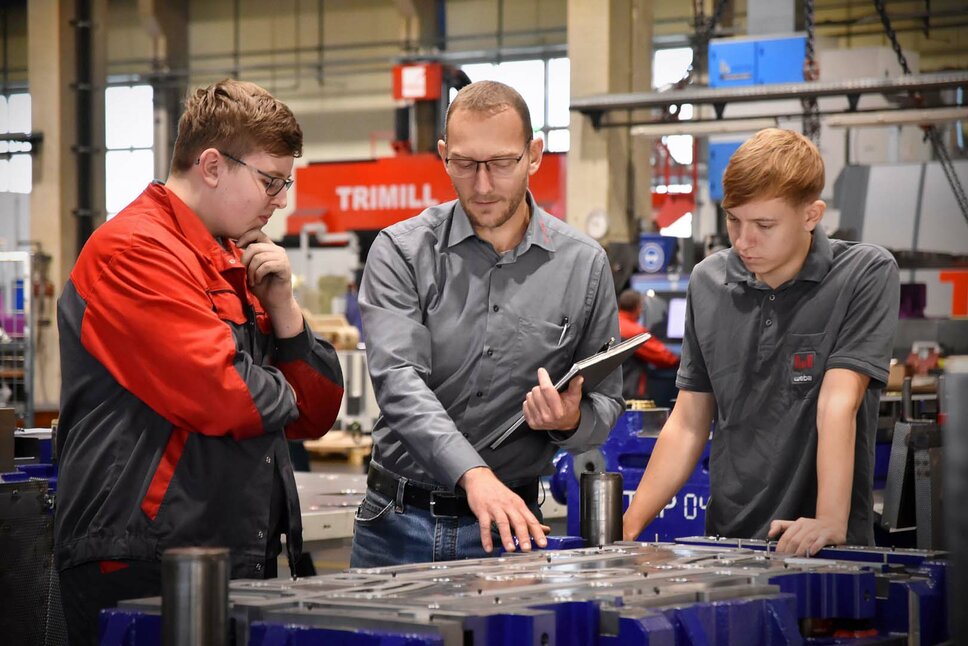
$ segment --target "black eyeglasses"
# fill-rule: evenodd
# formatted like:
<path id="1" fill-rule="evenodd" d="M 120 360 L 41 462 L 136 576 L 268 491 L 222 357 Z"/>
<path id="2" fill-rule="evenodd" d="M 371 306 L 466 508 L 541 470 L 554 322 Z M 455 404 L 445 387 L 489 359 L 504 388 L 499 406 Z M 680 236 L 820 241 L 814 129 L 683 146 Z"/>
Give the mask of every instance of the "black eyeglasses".
<path id="1" fill-rule="evenodd" d="M 222 150 L 218 151 L 224 156 L 239 164 L 247 167 L 267 179 L 266 188 L 266 194 L 269 196 L 276 196 L 284 189 L 289 189 L 292 185 L 294 180 L 291 178 L 283 178 L 271 175 L 248 164 L 242 160 L 235 157 Z"/>
<path id="2" fill-rule="evenodd" d="M 445 158 L 445 163 L 451 175 L 460 178 L 467 178 L 476 176 L 479 165 L 483 164 L 487 172 L 494 177 L 507 177 L 511 175 L 520 161 L 528 150 L 527 145 L 523 151 L 518 157 L 501 157 L 484 160 L 477 160 L 465 158 Z"/>

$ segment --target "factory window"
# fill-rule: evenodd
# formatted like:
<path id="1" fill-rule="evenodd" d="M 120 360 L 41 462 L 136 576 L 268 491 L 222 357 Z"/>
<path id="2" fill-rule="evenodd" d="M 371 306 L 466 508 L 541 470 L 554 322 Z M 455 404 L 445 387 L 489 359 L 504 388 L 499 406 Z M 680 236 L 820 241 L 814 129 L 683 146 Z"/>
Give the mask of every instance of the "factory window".
<path id="1" fill-rule="evenodd" d="M 462 69 L 472 81 L 491 80 L 502 82 L 514 88 L 522 95 L 530 110 L 535 136 L 544 139 L 548 152 L 567 152 L 569 145 L 569 134 L 570 68 L 568 58 L 556 58 L 545 60 L 540 59 L 506 62 L 497 64 L 483 63 L 462 65 Z M 452 91 L 451 98 L 457 93 Z"/>
<path id="2" fill-rule="evenodd" d="M 667 89 L 687 76 L 693 61 L 693 50 L 689 47 L 656 50 L 653 59 L 653 88 L 657 90 Z M 693 161 L 693 137 L 689 135 L 672 135 L 662 137 L 662 141 L 668 148 L 674 160 L 681 165 L 691 165 Z M 693 107 L 690 103 L 678 106 L 678 120 L 690 120 L 693 115 Z"/>
<path id="3" fill-rule="evenodd" d="M 19 135 L 31 133 L 31 104 L 30 95 L 26 93 L 0 95 L 0 192 L 31 193 L 32 184 L 31 143 L 4 139 L 3 136 L 8 134 Z"/>
<path id="4" fill-rule="evenodd" d="M 105 92 L 105 141 L 106 145 L 105 162 L 106 181 L 105 192 L 106 213 L 109 219 L 135 199 L 154 178 L 153 125 L 153 89 L 148 85 L 110 87 Z"/>

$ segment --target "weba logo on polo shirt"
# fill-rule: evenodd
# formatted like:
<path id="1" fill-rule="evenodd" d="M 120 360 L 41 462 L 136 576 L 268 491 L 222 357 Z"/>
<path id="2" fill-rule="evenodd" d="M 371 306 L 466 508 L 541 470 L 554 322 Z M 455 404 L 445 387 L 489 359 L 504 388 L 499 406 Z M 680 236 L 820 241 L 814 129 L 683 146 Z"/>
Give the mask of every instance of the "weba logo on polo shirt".
<path id="1" fill-rule="evenodd" d="M 814 378 L 810 371 L 814 368 L 815 360 L 815 352 L 804 352 L 793 354 L 793 368 L 794 374 L 792 378 L 792 383 L 809 383 L 813 382 Z"/>

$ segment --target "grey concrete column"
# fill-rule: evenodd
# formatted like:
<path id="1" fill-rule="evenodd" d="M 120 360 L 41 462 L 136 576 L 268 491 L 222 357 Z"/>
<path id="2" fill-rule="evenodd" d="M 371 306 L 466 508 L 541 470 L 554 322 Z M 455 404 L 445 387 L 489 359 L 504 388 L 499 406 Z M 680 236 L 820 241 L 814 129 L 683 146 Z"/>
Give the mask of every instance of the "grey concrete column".
<path id="1" fill-rule="evenodd" d="M 567 219 L 573 226 L 585 231 L 588 215 L 599 210 L 606 213 L 609 225 L 602 242 L 628 242 L 636 238 L 642 222 L 647 228 L 651 218 L 651 139 L 631 136 L 627 127 L 594 129 L 589 118 L 573 112 L 570 127 L 570 147 L 567 166 Z M 605 3 L 586 0 L 568 0 L 568 43 L 571 66 L 571 95 L 575 97 L 606 93 L 643 92 L 651 90 L 653 0 L 615 0 Z M 624 117 L 619 112 L 609 117 Z"/>

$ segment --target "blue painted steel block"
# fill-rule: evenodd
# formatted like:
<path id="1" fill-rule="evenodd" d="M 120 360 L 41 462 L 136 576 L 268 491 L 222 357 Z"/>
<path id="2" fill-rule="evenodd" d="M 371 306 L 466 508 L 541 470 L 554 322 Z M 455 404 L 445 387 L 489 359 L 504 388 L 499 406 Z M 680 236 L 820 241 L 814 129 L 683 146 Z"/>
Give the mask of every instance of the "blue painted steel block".
<path id="1" fill-rule="evenodd" d="M 118 609 L 101 610 L 99 618 L 100 626 L 100 646 L 161 646 L 161 616 Z"/>
<path id="2" fill-rule="evenodd" d="M 878 605 L 877 614 L 877 624 L 882 632 L 905 633 L 913 632 L 908 620 L 913 616 L 919 618 L 918 630 L 923 644 L 939 644 L 949 639 L 949 624 L 947 616 L 947 598 L 946 585 L 948 564 L 940 561 L 926 561 L 916 570 L 924 579 L 890 580 L 887 600 Z M 956 612 L 964 610 L 951 607 Z"/>
<path id="3" fill-rule="evenodd" d="M 739 599 L 716 602 L 712 605 L 715 610 L 715 644 L 740 644 L 772 646 L 790 646 L 802 644 L 796 613 L 796 598 L 789 594 L 778 595 L 748 599 Z"/>
<path id="4" fill-rule="evenodd" d="M 668 617 L 675 631 L 677 645 L 686 646 L 703 646 L 716 644 L 716 615 L 714 606 L 709 603 L 694 603 L 690 605 L 662 609 L 663 613 Z"/>
<path id="5" fill-rule="evenodd" d="M 874 483 L 873 486 L 874 490 L 882 490 L 886 488 L 886 483 L 892 445 L 888 442 L 877 442 L 875 445 L 875 458 L 873 479 Z"/>
<path id="6" fill-rule="evenodd" d="M 710 42 L 708 52 L 709 76 L 709 86 L 714 88 L 747 86 L 768 84 L 802 82 L 806 48 L 806 39 L 804 35 L 748 39 L 730 39 L 714 40 Z"/>
<path id="7" fill-rule="evenodd" d="M 659 612 L 640 615 L 634 615 L 623 613 L 619 618 L 617 635 L 601 635 L 595 645 L 600 646 L 674 646 L 678 645 L 675 629 L 667 616 Z"/>
<path id="8" fill-rule="evenodd" d="M 797 614 L 799 618 L 829 619 L 833 618 L 846 619 L 870 619 L 876 615 L 876 585 L 874 571 L 862 571 L 860 572 L 793 572 L 772 577 L 769 582 L 780 587 L 781 591 L 795 595 L 797 599 Z"/>
<path id="9" fill-rule="evenodd" d="M 710 142 L 708 146 L 708 171 L 710 199 L 717 201 L 722 201 L 724 194 L 722 181 L 725 170 L 730 158 L 743 142 L 743 140 L 736 141 Z"/>
<path id="10" fill-rule="evenodd" d="M 709 496 L 709 448 L 707 444 L 700 460 L 687 482 L 655 520 L 643 530 L 638 539 L 645 541 L 671 541 L 682 536 L 702 535 L 705 531 L 705 511 Z M 643 411 L 626 411 L 620 418 L 600 450 L 604 459 L 606 471 L 620 473 L 623 477 L 623 511 L 627 509 L 653 451 L 657 438 L 637 436 L 643 427 Z M 569 535 L 580 536 L 580 473 L 586 469 L 586 465 L 575 465 L 571 454 L 562 453 L 555 457 L 555 474 L 550 482 L 555 499 L 567 504 L 567 530 Z"/>
<path id="11" fill-rule="evenodd" d="M 532 547 L 537 550 L 543 549 L 552 550 L 561 550 L 582 548 L 585 547 L 585 541 L 579 536 L 546 536 L 547 544 L 545 548 L 541 548 L 532 542 Z M 515 548 L 514 552 L 521 552 L 517 537 L 513 537 Z M 497 547 L 497 554 L 502 554 L 507 553 L 503 546 Z"/>
<path id="12" fill-rule="evenodd" d="M 756 75 L 756 41 L 750 40 L 714 40 L 709 43 L 708 54 L 709 86 L 713 88 L 744 86 L 754 85 Z"/>
<path id="13" fill-rule="evenodd" d="M 546 549 L 553 550 L 558 550 L 573 549 L 585 547 L 584 540 L 579 536 L 547 536 L 547 545 Z"/>
<path id="14" fill-rule="evenodd" d="M 594 643 L 599 634 L 600 609 L 597 602 L 590 601 L 559 602 L 537 608 L 555 612 L 556 639 L 555 646 L 583 646 Z"/>
<path id="15" fill-rule="evenodd" d="M 783 594 L 777 594 L 764 599 L 764 610 L 769 618 L 767 622 L 768 630 L 767 637 L 767 644 L 781 644 L 793 646 L 800 646 L 803 642 L 796 613 L 796 598 L 791 595 Z"/>
<path id="16" fill-rule="evenodd" d="M 743 599 L 737 599 L 713 603 L 715 618 L 715 641 L 722 644 L 745 643 L 751 644 L 764 643 L 767 629 L 767 617 L 765 611 L 765 604 Z"/>
<path id="17" fill-rule="evenodd" d="M 784 38 L 772 38 L 755 41 L 755 59 L 754 84 L 758 85 L 765 84 L 802 82 L 806 48 L 806 39 L 803 35 Z"/>
<path id="18" fill-rule="evenodd" d="M 464 617 L 463 624 L 465 641 L 484 646 L 499 646 L 505 644 L 512 646 L 528 646 L 541 643 L 556 644 L 556 616 L 553 610 L 535 613 L 534 609 L 518 613 L 511 610 L 504 614 L 488 614 Z"/>
<path id="19" fill-rule="evenodd" d="M 260 623 L 253 623 L 249 632 L 249 646 L 443 646 L 443 639 L 440 635 L 430 634 L 413 634 L 386 632 L 375 630 L 344 630 L 328 628 Z"/>

